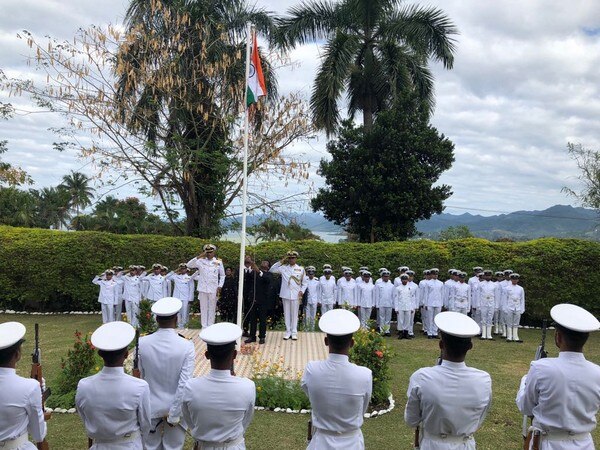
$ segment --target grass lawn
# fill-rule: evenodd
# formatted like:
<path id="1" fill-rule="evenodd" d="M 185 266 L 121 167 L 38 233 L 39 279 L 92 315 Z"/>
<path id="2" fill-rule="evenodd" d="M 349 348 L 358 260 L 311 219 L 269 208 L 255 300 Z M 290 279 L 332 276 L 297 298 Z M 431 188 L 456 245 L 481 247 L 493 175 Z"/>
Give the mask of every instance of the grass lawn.
<path id="1" fill-rule="evenodd" d="M 525 340 L 525 344 L 510 344 L 500 340 L 492 342 L 474 341 L 474 350 L 470 352 L 467 364 L 488 371 L 493 378 L 493 403 L 491 411 L 476 437 L 479 449 L 521 449 L 521 418 L 514 402 L 521 376 L 525 374 L 541 337 L 540 330 L 521 330 L 520 337 Z M 396 353 L 392 361 L 392 388 L 397 406 L 393 412 L 378 418 L 366 419 L 363 429 L 367 449 L 412 449 L 412 431 L 403 422 L 403 412 L 409 376 L 418 368 L 433 365 L 439 353 L 437 342 L 420 337 L 412 341 L 387 340 Z M 28 330 L 24 359 L 19 363 L 19 372 L 24 376 L 29 376 L 30 362 L 27 356 L 33 344 L 33 326 L 36 321 L 41 325 L 41 344 L 44 375 L 50 384 L 60 370 L 60 360 L 72 345 L 75 329 L 84 333 L 92 331 L 101 323 L 100 316 L 38 316 L 0 315 L 0 322 L 18 320 L 25 324 Z M 295 449 L 305 448 L 307 416 L 265 412 L 257 412 L 246 436 L 247 449 L 268 449 L 272 448 Z M 87 447 L 84 429 L 78 416 L 54 414 L 49 424 L 49 441 L 51 449 L 70 450 L 79 450 Z M 595 333 L 586 346 L 588 359 L 600 364 L 600 333 Z M 558 355 L 553 343 L 553 332 L 549 331 L 547 342 L 550 357 Z M 593 433 L 595 442 L 600 442 L 600 429 Z M 184 448 L 191 449 L 191 443 Z"/>

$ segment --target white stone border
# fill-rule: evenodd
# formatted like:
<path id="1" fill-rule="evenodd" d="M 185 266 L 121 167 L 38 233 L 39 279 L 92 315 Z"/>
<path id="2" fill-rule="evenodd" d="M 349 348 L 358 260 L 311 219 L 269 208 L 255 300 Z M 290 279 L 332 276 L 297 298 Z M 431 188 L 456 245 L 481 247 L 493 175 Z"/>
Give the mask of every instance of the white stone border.
<path id="1" fill-rule="evenodd" d="M 46 407 L 45 410 L 45 412 L 51 413 L 68 414 L 75 414 L 76 412 L 76 408 L 65 409 L 61 408 L 52 408 Z"/>
<path id="2" fill-rule="evenodd" d="M 0 314 L 28 315 L 101 315 L 101 311 L 79 311 L 57 312 L 32 312 L 24 311 L 4 310 L 0 310 Z"/>

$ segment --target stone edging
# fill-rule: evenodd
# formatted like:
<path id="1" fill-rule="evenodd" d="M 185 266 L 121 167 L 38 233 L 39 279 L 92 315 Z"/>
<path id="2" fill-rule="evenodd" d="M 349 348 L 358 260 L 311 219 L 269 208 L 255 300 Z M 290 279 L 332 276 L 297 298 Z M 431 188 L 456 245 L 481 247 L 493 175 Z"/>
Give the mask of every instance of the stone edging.
<path id="1" fill-rule="evenodd" d="M 55 408 L 50 408 L 46 407 L 45 410 L 45 412 L 53 413 L 66 414 L 72 414 L 76 413 L 76 409 L 74 408 L 67 409 Z"/>

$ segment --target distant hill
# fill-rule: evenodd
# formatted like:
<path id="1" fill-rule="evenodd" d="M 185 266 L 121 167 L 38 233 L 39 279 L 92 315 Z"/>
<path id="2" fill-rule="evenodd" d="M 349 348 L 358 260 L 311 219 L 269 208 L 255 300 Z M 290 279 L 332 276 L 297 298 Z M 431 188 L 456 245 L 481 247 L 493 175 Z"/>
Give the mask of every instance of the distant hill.
<path id="1" fill-rule="evenodd" d="M 545 210 L 539 211 L 517 211 L 507 214 L 488 216 L 475 215 L 468 213 L 457 215 L 444 213 L 434 216 L 428 220 L 417 222 L 417 229 L 424 237 L 436 239 L 440 231 L 452 226 L 466 225 L 475 236 L 493 240 L 500 238 L 509 238 L 517 240 L 523 240 L 544 237 L 573 237 L 600 240 L 600 215 L 594 210 L 566 205 L 555 205 Z M 278 219 L 285 223 L 293 219 L 312 231 L 320 233 L 344 234 L 342 228 L 327 220 L 319 213 L 304 212 L 287 214 Z M 264 220 L 268 215 L 256 215 L 248 218 L 248 227 Z M 228 225 L 237 219 L 229 219 L 224 223 Z"/>

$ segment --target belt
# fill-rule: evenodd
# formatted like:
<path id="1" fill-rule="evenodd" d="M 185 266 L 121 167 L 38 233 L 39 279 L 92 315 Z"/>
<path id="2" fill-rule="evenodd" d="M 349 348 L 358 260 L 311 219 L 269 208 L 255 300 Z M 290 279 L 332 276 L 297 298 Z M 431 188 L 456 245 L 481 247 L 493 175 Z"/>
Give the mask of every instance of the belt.
<path id="1" fill-rule="evenodd" d="M 244 442 L 244 436 L 243 434 L 229 441 L 222 442 L 218 442 L 197 440 L 196 442 L 198 445 L 199 450 L 211 448 L 224 449 L 234 447 Z"/>
<path id="2" fill-rule="evenodd" d="M 330 436 L 339 437 L 346 437 L 351 436 L 360 432 L 360 428 L 353 429 L 348 431 L 340 431 L 340 432 L 328 430 L 323 429 L 314 427 L 315 433 L 319 432 L 318 433 Z"/>
<path id="3" fill-rule="evenodd" d="M 23 434 L 15 438 L 3 441 L 0 441 L 0 450 L 15 450 L 29 442 L 27 433 L 23 433 Z"/>
<path id="4" fill-rule="evenodd" d="M 591 434 L 589 432 L 577 433 L 571 431 L 553 430 L 551 431 L 543 431 L 541 432 L 543 440 L 554 441 L 563 441 L 580 440 L 588 438 Z"/>
<path id="5" fill-rule="evenodd" d="M 427 439 L 434 440 L 439 442 L 460 443 L 468 442 L 474 440 L 473 435 L 459 435 L 437 434 L 433 434 L 425 432 L 422 439 Z"/>
<path id="6" fill-rule="evenodd" d="M 93 439 L 94 444 L 109 444 L 127 442 L 132 442 L 136 440 L 141 437 L 140 432 L 138 430 L 110 439 L 103 439 L 99 438 Z"/>

